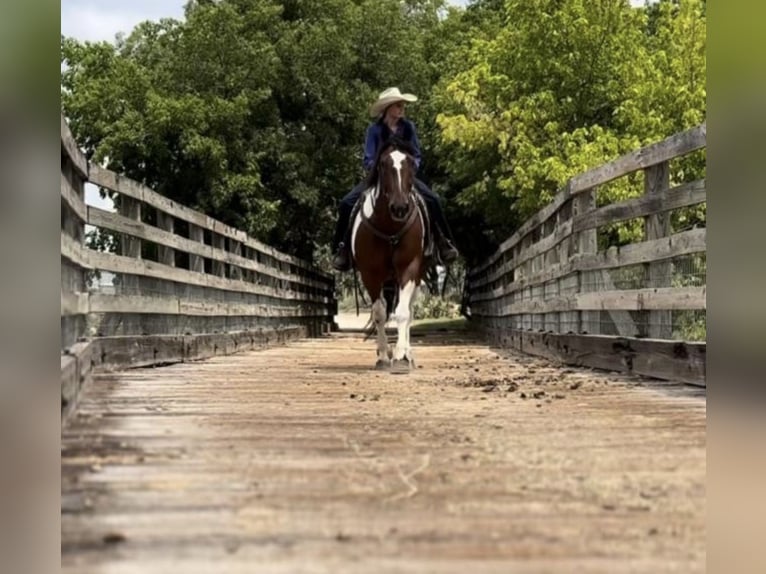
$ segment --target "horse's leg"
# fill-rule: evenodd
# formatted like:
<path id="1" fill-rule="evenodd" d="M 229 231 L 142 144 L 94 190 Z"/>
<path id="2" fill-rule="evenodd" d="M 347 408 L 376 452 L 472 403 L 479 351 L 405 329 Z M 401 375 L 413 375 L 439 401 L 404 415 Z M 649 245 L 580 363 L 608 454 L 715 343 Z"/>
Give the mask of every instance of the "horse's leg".
<path id="1" fill-rule="evenodd" d="M 398 337 L 393 359 L 394 372 L 408 372 L 414 362 L 410 345 L 410 327 L 412 320 L 412 310 L 415 297 L 417 293 L 417 283 L 413 280 L 409 280 L 401 287 L 399 295 L 399 301 L 395 313 L 395 318 L 397 325 Z"/>
<path id="2" fill-rule="evenodd" d="M 377 354 L 376 369 L 387 369 L 390 365 L 390 356 L 385 328 L 386 320 L 387 316 L 385 300 L 379 296 L 372 306 L 372 316 L 375 327 L 377 331 Z"/>

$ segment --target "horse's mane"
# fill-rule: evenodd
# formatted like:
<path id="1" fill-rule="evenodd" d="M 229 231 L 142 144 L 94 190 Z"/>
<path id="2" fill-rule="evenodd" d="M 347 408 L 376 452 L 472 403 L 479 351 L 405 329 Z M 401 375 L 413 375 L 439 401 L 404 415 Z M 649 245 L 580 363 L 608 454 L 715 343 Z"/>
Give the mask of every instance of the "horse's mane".
<path id="1" fill-rule="evenodd" d="M 377 183 L 378 179 L 380 164 L 380 158 L 386 151 L 392 147 L 411 156 L 415 156 L 415 148 L 410 142 L 396 135 L 392 135 L 383 143 L 377 153 L 373 167 L 367 177 L 365 183 L 365 189 L 373 186 Z"/>

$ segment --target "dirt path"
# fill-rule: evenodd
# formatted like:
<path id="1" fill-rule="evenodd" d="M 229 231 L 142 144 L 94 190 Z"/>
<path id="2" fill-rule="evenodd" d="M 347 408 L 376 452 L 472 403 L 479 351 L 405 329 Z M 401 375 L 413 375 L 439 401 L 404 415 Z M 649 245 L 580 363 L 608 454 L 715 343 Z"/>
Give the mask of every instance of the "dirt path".
<path id="1" fill-rule="evenodd" d="M 78 413 L 62 434 L 62 571 L 69 573 L 241 573 L 495 572 L 692 573 L 705 571 L 706 400 L 698 393 L 674 386 L 657 387 L 603 373 L 556 367 L 537 359 L 497 353 L 483 344 L 447 334 L 415 338 L 418 368 L 406 377 L 371 371 L 375 345 L 354 335 L 340 335 L 206 361 L 101 376 L 85 393 Z"/>

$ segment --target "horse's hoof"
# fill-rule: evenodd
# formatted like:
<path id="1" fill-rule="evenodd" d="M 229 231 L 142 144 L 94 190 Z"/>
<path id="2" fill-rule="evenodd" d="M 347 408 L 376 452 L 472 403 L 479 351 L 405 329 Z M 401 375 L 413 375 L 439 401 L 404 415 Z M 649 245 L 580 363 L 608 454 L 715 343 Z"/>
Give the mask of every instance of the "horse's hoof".
<path id="1" fill-rule="evenodd" d="M 397 360 L 393 360 L 391 364 L 391 374 L 408 374 L 411 370 L 411 366 L 410 362 L 406 359 L 401 359 Z"/>
<path id="2" fill-rule="evenodd" d="M 390 366 L 391 362 L 386 360 L 380 359 L 378 359 L 375 365 L 375 369 L 378 370 L 388 370 Z"/>

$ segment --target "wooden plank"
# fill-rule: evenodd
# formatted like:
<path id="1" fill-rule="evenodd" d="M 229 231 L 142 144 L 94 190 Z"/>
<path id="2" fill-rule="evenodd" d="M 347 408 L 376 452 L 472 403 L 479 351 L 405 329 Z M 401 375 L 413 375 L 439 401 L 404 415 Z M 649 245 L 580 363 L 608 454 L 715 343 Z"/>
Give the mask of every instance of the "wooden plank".
<path id="1" fill-rule="evenodd" d="M 175 314 L 195 316 L 247 316 L 270 317 L 293 317 L 312 316 L 322 310 L 323 304 L 319 303 L 315 305 L 295 304 L 288 307 L 277 307 L 265 304 L 251 304 L 239 302 L 228 302 L 189 300 L 183 297 L 165 296 L 131 295 L 111 295 L 92 293 L 89 297 L 88 308 L 90 313 L 130 313 L 153 314 Z"/>
<path id="2" fill-rule="evenodd" d="M 505 253 L 519 243 L 528 234 L 555 214 L 566 202 L 571 197 L 570 186 L 568 181 L 552 200 L 549 204 L 545 206 L 523 223 L 521 227 L 498 247 L 494 254 L 478 267 L 474 270 L 469 271 L 469 274 L 479 274 L 492 264 Z"/>
<path id="3" fill-rule="evenodd" d="M 267 346 L 283 344 L 288 341 L 305 337 L 307 327 L 300 325 L 291 325 L 279 329 L 267 328 L 261 330 L 211 334 L 177 335 L 128 336 L 120 337 L 103 337 L 99 339 L 99 360 L 97 364 L 99 371 L 136 368 L 180 362 L 201 360 L 215 356 L 228 355 Z"/>
<path id="4" fill-rule="evenodd" d="M 88 293 L 71 293 L 61 292 L 61 317 L 66 316 L 88 314 Z"/>
<path id="5" fill-rule="evenodd" d="M 73 187 L 71 183 L 64 173 L 61 173 L 60 193 L 62 198 L 82 222 L 87 221 L 87 212 L 86 205 L 84 201 Z"/>
<path id="6" fill-rule="evenodd" d="M 157 210 L 157 227 L 170 235 L 175 237 L 174 230 L 174 217 L 160 210 Z M 169 247 L 161 242 L 158 242 L 158 258 L 160 263 L 170 266 L 175 266 L 175 250 L 171 247 Z"/>
<path id="7" fill-rule="evenodd" d="M 582 369 L 563 369 L 539 359 L 498 352 L 481 342 L 432 334 L 418 342 L 424 366 L 405 377 L 386 376 L 369 368 L 370 342 L 347 336 L 225 357 L 204 363 L 102 375 L 84 396 L 82 413 L 61 436 L 61 574 L 344 573 L 448 574 L 565 573 L 616 574 L 704 573 L 706 556 L 706 402 L 701 393 L 667 384 L 663 392 L 635 386 L 639 381 Z"/>
<path id="8" fill-rule="evenodd" d="M 61 355 L 61 373 L 60 377 L 62 408 L 66 407 L 75 397 L 77 393 L 79 385 L 79 377 L 77 369 L 77 362 L 76 358 L 68 355 Z"/>
<path id="9" fill-rule="evenodd" d="M 91 377 L 96 344 L 90 341 L 85 341 L 72 344 L 61 356 L 61 417 L 63 425 L 71 414 L 76 408 L 80 393 Z"/>
<path id="10" fill-rule="evenodd" d="M 201 249 L 208 249 L 204 243 L 204 229 L 201 227 L 191 223 L 189 223 L 189 228 L 190 242 L 191 242 L 185 250 L 191 253 L 189 261 L 190 270 L 197 273 L 205 273 L 203 256 L 194 254 L 199 245 Z"/>
<path id="11" fill-rule="evenodd" d="M 199 212 L 168 199 L 147 187 L 131 179 L 91 163 L 90 181 L 95 184 L 139 200 L 168 214 L 208 230 L 236 240 L 256 250 L 280 261 L 289 263 L 324 276 L 329 279 L 330 275 L 320 270 L 313 265 L 298 258 L 281 252 L 250 237 L 244 232 L 236 229 Z"/>
<path id="12" fill-rule="evenodd" d="M 227 254 L 231 261 L 244 260 L 246 259 L 242 257 L 242 243 L 231 238 L 229 241 L 230 246 L 230 250 Z M 231 278 L 235 280 L 242 280 L 244 276 L 242 267 L 235 263 L 230 266 Z M 297 277 L 297 282 L 311 285 L 315 284 L 315 282 L 299 275 L 288 274 L 287 277 Z"/>
<path id="13" fill-rule="evenodd" d="M 573 222 L 569 220 L 557 227 L 553 233 L 533 244 L 528 249 L 522 249 L 518 257 L 515 262 L 517 267 L 528 261 L 543 254 L 552 249 L 571 235 Z"/>
<path id="14" fill-rule="evenodd" d="M 481 313 L 490 316 L 505 316 L 526 313 L 544 313 L 576 311 L 614 310 L 621 311 L 665 310 L 693 310 L 706 308 L 706 287 L 670 287 L 668 288 L 651 288 L 627 290 L 600 291 L 558 296 L 547 300 L 540 298 L 533 298 L 506 304 L 500 306 L 497 314 Z"/>
<path id="15" fill-rule="evenodd" d="M 472 290 L 486 284 L 497 280 L 503 277 L 515 269 L 520 269 L 518 275 L 524 276 L 523 264 L 553 249 L 560 243 L 566 239 L 571 235 L 572 227 L 572 221 L 568 220 L 563 224 L 556 228 L 554 232 L 535 243 L 521 248 L 518 252 L 514 254 L 513 258 L 501 265 L 495 270 L 491 270 L 487 269 L 486 275 L 473 280 L 469 280 L 469 285 Z"/>
<path id="16" fill-rule="evenodd" d="M 573 177 L 571 181 L 570 194 L 576 194 L 626 175 L 692 152 L 706 146 L 706 124 L 704 124 L 674 135 L 664 140 L 624 155 L 615 160 Z"/>
<path id="17" fill-rule="evenodd" d="M 525 353 L 580 367 L 588 367 L 645 376 L 703 386 L 706 384 L 706 344 L 674 341 L 630 338 L 613 336 L 542 333 L 514 330 L 488 333 L 493 340 L 502 341 L 504 345 Z"/>
<path id="18" fill-rule="evenodd" d="M 628 290 L 602 291 L 586 293 L 580 293 L 575 296 L 575 308 L 581 310 L 600 309 L 631 310 L 635 311 L 648 310 L 679 310 L 706 309 L 706 287 L 666 287 L 664 288 L 651 288 Z"/>
<path id="19" fill-rule="evenodd" d="M 578 232 L 574 234 L 574 246 L 578 257 L 586 257 L 597 253 L 598 248 L 597 241 L 597 233 L 595 229 L 591 229 Z M 596 208 L 596 188 L 591 188 L 578 195 L 574 200 L 572 217 L 573 225 L 577 218 L 593 212 Z M 583 310 L 579 312 L 579 325 L 577 331 L 596 334 L 601 332 L 600 311 Z M 587 272 L 579 271 L 576 293 L 581 291 L 583 286 L 590 278 Z"/>
<path id="20" fill-rule="evenodd" d="M 74 139 L 68 124 L 62 113 L 60 116 L 61 128 L 61 143 L 63 149 L 82 178 L 87 179 L 89 175 L 89 165 L 86 157 L 77 144 Z"/>
<path id="21" fill-rule="evenodd" d="M 580 270 L 590 270 L 615 268 L 682 256 L 706 251 L 706 228 L 697 228 L 669 236 L 653 240 L 641 242 L 620 247 L 613 247 L 596 255 L 585 256 L 576 260 L 575 269 Z"/>
<path id="22" fill-rule="evenodd" d="M 222 235 L 215 233 L 212 236 L 212 245 L 214 249 L 223 254 L 227 255 L 225 248 L 226 238 Z M 226 267 L 224 262 L 217 258 L 214 258 L 212 264 L 212 274 L 218 277 L 226 277 Z"/>
<path id="23" fill-rule="evenodd" d="M 662 162 L 646 170 L 645 175 L 645 195 L 650 198 L 663 195 L 669 186 L 669 162 Z M 645 240 L 656 240 L 669 236 L 671 232 L 670 213 L 654 213 L 645 218 Z M 649 336 L 658 339 L 667 339 L 672 337 L 672 315 L 670 311 L 649 312 Z M 671 287 L 672 263 L 668 260 L 649 262 L 648 267 L 649 286 L 662 288 Z"/>
<path id="24" fill-rule="evenodd" d="M 80 242 L 76 240 L 62 231 L 60 238 L 60 243 L 61 255 L 73 263 L 87 269 L 91 268 L 88 257 L 89 250 L 83 246 Z"/>
<path id="25" fill-rule="evenodd" d="M 479 281 L 469 283 L 469 288 L 472 292 L 471 301 L 488 300 L 508 295 L 526 287 L 555 279 L 561 279 L 576 271 L 604 270 L 682 256 L 706 251 L 706 228 L 697 228 L 655 240 L 641 242 L 620 247 L 614 247 L 594 255 L 578 255 L 570 258 L 570 262 L 562 265 L 556 265 L 519 280 L 482 293 L 475 292 L 490 280 L 499 280 L 507 273 L 513 270 L 512 262 L 506 263 L 496 271 Z"/>
<path id="26" fill-rule="evenodd" d="M 669 190 L 665 190 L 601 207 L 591 212 L 576 217 L 572 231 L 577 232 L 639 217 L 663 213 L 675 209 L 706 202 L 706 189 L 705 180 L 699 180 L 681 185 Z"/>
<path id="27" fill-rule="evenodd" d="M 252 293 L 272 297 L 276 299 L 313 301 L 327 303 L 330 298 L 326 296 L 313 296 L 287 290 L 281 291 L 268 287 L 206 275 L 191 271 L 167 266 L 152 261 L 138 260 L 132 258 L 109 253 L 90 251 L 89 259 L 94 268 L 117 273 L 130 274 L 156 278 L 188 284 L 215 288 L 228 291 Z"/>
<path id="28" fill-rule="evenodd" d="M 200 240 L 189 239 L 144 223 L 134 221 L 119 214 L 106 211 L 89 205 L 87 220 L 89 224 L 102 228 L 127 234 L 181 251 L 187 252 L 192 256 L 200 256 L 192 262 L 192 268 L 198 272 L 202 271 L 202 257 L 225 262 L 252 270 L 259 274 L 266 275 L 280 279 L 319 288 L 326 288 L 326 284 L 294 274 L 287 274 L 273 268 L 218 248 L 212 247 L 200 241 L 204 230 L 196 226 L 192 229 Z"/>

